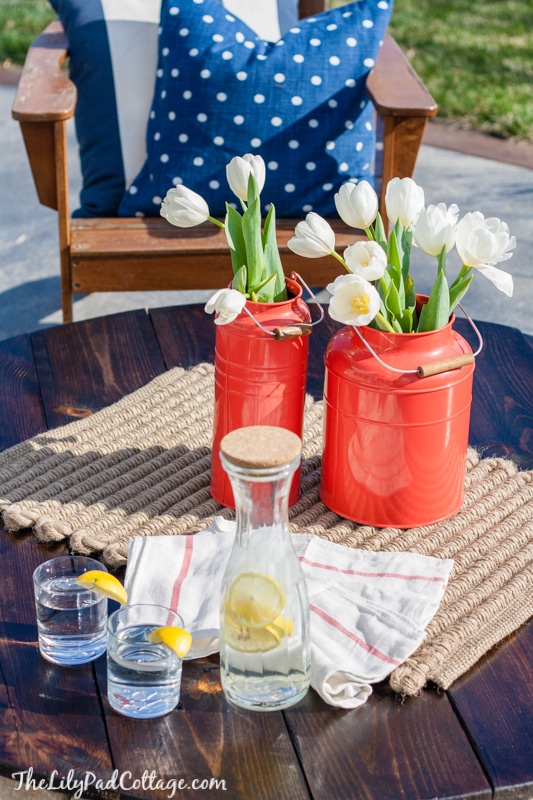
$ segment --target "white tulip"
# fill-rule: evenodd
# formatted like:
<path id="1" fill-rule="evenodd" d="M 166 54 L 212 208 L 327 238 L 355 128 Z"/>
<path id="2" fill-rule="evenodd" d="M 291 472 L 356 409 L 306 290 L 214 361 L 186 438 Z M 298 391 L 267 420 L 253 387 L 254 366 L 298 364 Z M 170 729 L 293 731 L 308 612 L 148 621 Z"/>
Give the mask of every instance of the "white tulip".
<path id="1" fill-rule="evenodd" d="M 438 257 L 445 246 L 447 254 L 455 245 L 456 228 L 459 209 L 454 203 L 448 209 L 443 202 L 436 205 L 430 205 L 420 211 L 415 224 L 413 240 L 417 247 L 430 256 Z"/>
<path id="2" fill-rule="evenodd" d="M 344 260 L 349 271 L 355 275 L 359 275 L 369 281 L 379 280 L 384 274 L 387 268 L 387 255 L 381 246 L 376 241 L 359 241 L 347 248 L 344 252 Z"/>
<path id="3" fill-rule="evenodd" d="M 331 294 L 335 294 L 345 287 L 345 285 L 354 281 L 355 276 L 352 274 L 344 274 L 337 277 L 333 283 L 328 284 L 326 287 L 327 291 Z"/>
<path id="4" fill-rule="evenodd" d="M 210 216 L 209 207 L 203 198 L 198 194 L 184 186 L 181 185 L 168 191 L 164 199 L 159 213 L 169 222 L 178 227 L 187 228 L 195 226 L 207 220 Z"/>
<path id="5" fill-rule="evenodd" d="M 297 254 L 305 257 L 314 258 L 322 257 L 331 254 L 335 247 L 335 235 L 333 230 L 327 221 L 315 212 L 309 212 L 304 221 L 299 222 L 296 226 L 295 231 L 295 236 L 288 241 L 287 245 L 291 250 Z"/>
<path id="6" fill-rule="evenodd" d="M 510 297 L 513 293 L 513 283 L 512 276 L 508 273 L 495 267 L 494 264 L 507 260 L 513 256 L 510 251 L 516 247 L 516 240 L 514 236 L 510 236 L 507 224 L 497 218 L 491 218 L 485 219 L 481 212 L 471 212 L 466 214 L 457 226 L 456 237 L 456 247 L 464 266 L 474 268 L 484 275 L 501 291 Z"/>
<path id="7" fill-rule="evenodd" d="M 220 325 L 224 325 L 230 323 L 240 314 L 246 303 L 246 297 L 240 292 L 234 289 L 226 289 L 219 289 L 207 302 L 204 310 L 208 313 L 216 312 L 218 316 L 215 319 L 215 324 Z"/>
<path id="8" fill-rule="evenodd" d="M 361 326 L 366 325 L 373 320 L 380 310 L 380 297 L 374 286 L 363 278 L 356 275 L 339 276 L 334 283 L 328 286 L 328 291 L 332 292 L 332 297 L 329 306 L 329 314 L 332 319 L 347 325 Z"/>
<path id="9" fill-rule="evenodd" d="M 243 201 L 247 201 L 249 177 L 253 173 L 260 194 L 265 184 L 266 170 L 264 159 L 259 155 L 246 154 L 242 157 L 237 156 L 231 159 L 230 163 L 226 167 L 226 174 L 228 183 L 233 193 Z"/>
<path id="10" fill-rule="evenodd" d="M 393 178 L 388 183 L 385 196 L 385 204 L 388 218 L 393 225 L 399 220 L 404 228 L 409 228 L 415 221 L 425 203 L 424 192 L 423 188 L 416 184 L 416 182 L 410 178 Z"/>
<path id="11" fill-rule="evenodd" d="M 376 218 L 378 210 L 378 198 L 376 193 L 368 181 L 363 180 L 356 183 L 346 183 L 342 185 L 334 198 L 337 211 L 342 220 L 348 225 L 354 228 L 366 229 L 373 223 Z"/>

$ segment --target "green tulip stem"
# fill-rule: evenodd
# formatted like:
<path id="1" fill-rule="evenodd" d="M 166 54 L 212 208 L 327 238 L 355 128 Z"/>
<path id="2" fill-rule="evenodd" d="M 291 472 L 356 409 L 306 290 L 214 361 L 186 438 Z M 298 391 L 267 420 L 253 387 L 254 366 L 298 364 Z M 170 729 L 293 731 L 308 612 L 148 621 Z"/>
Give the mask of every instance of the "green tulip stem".
<path id="1" fill-rule="evenodd" d="M 223 229 L 225 229 L 225 224 L 219 220 L 213 217 L 209 216 L 208 215 L 208 220 L 219 227 Z"/>
<path id="2" fill-rule="evenodd" d="M 392 326 L 380 312 L 378 312 L 375 317 L 375 319 L 381 330 L 382 330 L 394 333 L 395 331 Z"/>
<path id="3" fill-rule="evenodd" d="M 334 250 L 333 250 L 331 251 L 330 252 L 330 256 L 331 255 L 339 261 L 348 272 L 350 272 L 343 258 Z"/>

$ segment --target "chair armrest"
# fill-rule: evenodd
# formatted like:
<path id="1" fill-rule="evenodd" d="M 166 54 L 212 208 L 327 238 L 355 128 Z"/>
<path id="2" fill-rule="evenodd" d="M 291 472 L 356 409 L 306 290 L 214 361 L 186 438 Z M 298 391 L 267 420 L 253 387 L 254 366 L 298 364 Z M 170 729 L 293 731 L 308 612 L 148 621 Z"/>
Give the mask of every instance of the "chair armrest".
<path id="1" fill-rule="evenodd" d="M 12 117 L 21 122 L 51 122 L 65 120 L 73 116 L 76 102 L 76 88 L 69 78 L 68 73 L 61 68 L 68 55 L 68 45 L 66 36 L 59 20 L 54 20 L 33 43 L 29 49 L 12 108 Z"/>
<path id="2" fill-rule="evenodd" d="M 437 114 L 438 106 L 423 84 L 405 56 L 390 34 L 386 34 L 382 47 L 377 58 L 376 63 L 367 80 L 367 91 L 374 105 L 380 114 L 387 116 L 431 117 Z"/>

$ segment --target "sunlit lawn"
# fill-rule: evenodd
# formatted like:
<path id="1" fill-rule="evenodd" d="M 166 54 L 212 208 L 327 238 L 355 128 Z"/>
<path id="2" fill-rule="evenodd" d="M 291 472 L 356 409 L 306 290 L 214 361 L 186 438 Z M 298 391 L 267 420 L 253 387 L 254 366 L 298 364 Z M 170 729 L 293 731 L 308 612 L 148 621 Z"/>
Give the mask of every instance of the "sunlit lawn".
<path id="1" fill-rule="evenodd" d="M 462 126 L 490 132 L 505 137 L 519 137 L 533 140 L 533 0 L 451 0 L 396 0 L 391 25 L 391 31 L 439 105 L 439 117 L 458 121 Z M 47 0 L 0 0 L 0 62 L 22 63 L 29 43 L 55 15 Z M 334 6 L 349 0 L 329 0 Z"/>

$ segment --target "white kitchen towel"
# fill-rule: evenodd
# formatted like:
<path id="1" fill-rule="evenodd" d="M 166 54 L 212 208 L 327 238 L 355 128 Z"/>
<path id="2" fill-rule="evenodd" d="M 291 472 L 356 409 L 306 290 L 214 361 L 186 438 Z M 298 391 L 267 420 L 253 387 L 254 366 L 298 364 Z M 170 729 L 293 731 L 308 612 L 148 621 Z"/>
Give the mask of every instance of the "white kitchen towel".
<path id="1" fill-rule="evenodd" d="M 306 579 L 311 611 L 311 685 L 328 704 L 344 708 L 354 708 L 364 703 L 372 692 L 371 685 L 384 679 L 414 652 L 424 639 L 426 627 L 436 612 L 447 584 L 453 561 L 404 552 L 374 552 L 352 549 L 309 534 L 290 534 Z M 218 651 L 220 590 L 223 574 L 234 541 L 235 523 L 217 517 L 210 529 L 193 535 L 149 537 L 133 539 L 129 547 L 125 584 L 130 603 L 150 602 L 164 605 L 178 611 L 193 636 L 193 646 L 188 657 L 195 658 Z"/>

